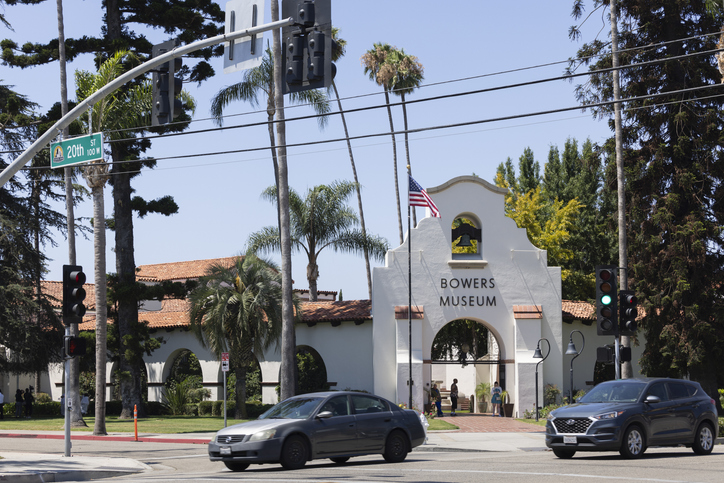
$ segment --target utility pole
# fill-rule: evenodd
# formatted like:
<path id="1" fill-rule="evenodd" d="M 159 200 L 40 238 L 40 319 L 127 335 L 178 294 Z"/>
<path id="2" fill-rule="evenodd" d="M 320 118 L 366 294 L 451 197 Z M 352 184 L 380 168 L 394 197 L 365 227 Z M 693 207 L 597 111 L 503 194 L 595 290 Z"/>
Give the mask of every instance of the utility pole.
<path id="1" fill-rule="evenodd" d="M 617 10 L 616 0 L 610 0 L 610 13 L 612 48 L 613 83 L 615 140 L 615 148 L 617 179 L 618 207 L 618 222 L 619 264 L 620 270 L 619 277 L 621 290 L 628 290 L 628 271 L 626 217 L 625 180 L 623 166 L 623 160 L 621 108 L 621 102 L 618 47 Z M 629 360 L 620 365 L 619 346 L 630 348 L 630 336 L 621 336 L 620 341 L 617 333 L 615 344 L 616 357 L 615 361 L 616 377 L 625 379 L 633 377 L 632 365 Z"/>

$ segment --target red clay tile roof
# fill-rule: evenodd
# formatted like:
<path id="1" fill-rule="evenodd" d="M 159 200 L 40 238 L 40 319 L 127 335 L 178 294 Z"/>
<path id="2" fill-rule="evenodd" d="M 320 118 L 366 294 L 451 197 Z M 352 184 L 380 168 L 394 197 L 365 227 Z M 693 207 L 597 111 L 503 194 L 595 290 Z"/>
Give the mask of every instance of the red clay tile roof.
<path id="1" fill-rule="evenodd" d="M 54 300 L 49 300 L 54 308 L 60 310 L 62 309 L 63 292 L 63 286 L 62 282 L 50 281 L 41 281 L 41 291 L 47 295 L 54 298 Z M 82 286 L 86 292 L 86 296 L 84 303 L 88 311 L 95 311 L 95 288 L 94 284 L 89 284 L 87 283 Z"/>
<path id="2" fill-rule="evenodd" d="M 371 312 L 371 300 L 351 300 L 349 301 L 336 301 L 302 302 L 302 323 L 313 324 L 319 322 L 341 322 L 346 321 L 361 322 L 372 319 Z M 166 328 L 185 327 L 189 326 L 188 301 L 182 300 L 169 299 L 162 302 L 162 310 L 156 311 L 139 312 L 139 320 L 148 322 L 150 328 Z M 95 330 L 95 315 L 87 315 L 79 326 L 79 330 Z"/>
<path id="3" fill-rule="evenodd" d="M 227 257 L 223 258 L 200 260 L 157 264 L 145 265 L 141 265 L 137 267 L 136 277 L 138 281 L 158 282 L 165 281 L 183 281 L 191 279 L 196 279 L 206 274 L 209 267 L 215 264 L 221 264 L 227 266 L 231 266 L 238 257 Z"/>
<path id="4" fill-rule="evenodd" d="M 580 320 L 584 322 L 596 321 L 594 306 L 587 302 L 579 301 L 562 300 L 562 315 L 563 321 L 571 323 L 575 320 Z"/>

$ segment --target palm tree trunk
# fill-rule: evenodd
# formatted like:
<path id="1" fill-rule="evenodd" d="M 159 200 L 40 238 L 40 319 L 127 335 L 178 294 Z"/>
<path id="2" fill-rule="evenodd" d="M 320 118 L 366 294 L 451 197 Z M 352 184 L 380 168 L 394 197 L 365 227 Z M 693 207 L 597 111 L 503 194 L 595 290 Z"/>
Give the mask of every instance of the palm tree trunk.
<path id="1" fill-rule="evenodd" d="M 145 411 L 142 402 L 140 365 L 142 361 L 137 360 L 143 356 L 131 352 L 126 343 L 127 338 L 135 338 L 135 327 L 138 323 L 138 302 L 135 296 L 124 295 L 118 298 L 117 305 L 117 320 L 119 332 L 119 371 L 125 376 L 119 378 L 122 406 L 120 419 L 131 419 L 134 415 L 134 405 L 138 410 L 138 417 L 145 417 Z M 131 206 L 131 196 L 132 192 L 129 173 L 125 172 L 124 166 L 120 162 L 120 155 L 115 143 L 112 148 L 114 178 L 113 193 L 114 203 L 116 270 L 120 285 L 127 287 L 133 287 L 136 282 L 136 270 L 134 252 L 133 221 L 133 214 Z M 127 293 L 136 293 L 131 290 L 123 290 Z"/>
<path id="2" fill-rule="evenodd" d="M 396 144 L 392 113 L 390 103 L 389 92 L 386 86 L 384 88 L 392 139 L 393 157 L 393 170 L 396 200 L 398 220 L 399 235 L 400 245 L 402 245 L 404 241 L 400 197 L 398 177 L 397 160 Z"/>
<path id="3" fill-rule="evenodd" d="M 409 147 L 408 134 L 408 121 L 405 100 L 405 95 L 403 91 L 400 91 L 401 96 L 403 115 L 404 128 L 405 132 L 404 134 L 406 155 L 407 169 L 408 175 L 411 176 L 411 167 Z M 412 226 L 416 227 L 417 223 L 416 216 L 416 211 L 414 206 L 411 206 L 412 216 Z"/>
<path id="4" fill-rule="evenodd" d="M 104 175 L 87 175 L 92 190 L 94 206 L 94 246 L 96 326 L 96 382 L 94 435 L 107 435 L 105 422 L 106 380 L 107 334 L 107 319 L 106 278 L 105 247 L 106 246 L 103 189 L 105 182 Z M 89 167 L 86 170 L 93 170 L 99 168 Z M 89 180 L 95 178 L 93 182 Z"/>
<path id="5" fill-rule="evenodd" d="M 274 29 L 273 35 L 274 79 L 275 90 L 274 94 L 277 121 L 278 155 L 279 172 L 278 177 L 278 204 L 280 209 L 281 266 L 282 284 L 282 344 L 281 385 L 280 398 L 284 400 L 294 395 L 296 383 L 295 378 L 295 346 L 296 348 L 292 292 L 292 269 L 290 227 L 288 174 L 286 156 L 286 136 L 284 118 L 284 101 L 282 91 L 281 52 L 281 42 L 279 29 Z M 279 17 L 279 5 L 277 0 L 272 0 L 271 5 L 272 21 L 277 21 Z"/>
<path id="6" fill-rule="evenodd" d="M 359 183 L 347 125 L 341 102 L 335 82 L 332 80 L 332 85 L 338 105 L 339 110 L 343 126 L 352 168 L 354 180 L 356 184 L 356 188 L 359 211 L 360 214 L 361 230 L 366 237 L 366 226 L 363 211 L 363 207 L 361 195 L 361 188 Z M 368 249 L 365 246 L 364 251 L 364 255 L 368 288 L 368 295 L 371 300 L 372 297 L 372 285 L 371 272 Z"/>

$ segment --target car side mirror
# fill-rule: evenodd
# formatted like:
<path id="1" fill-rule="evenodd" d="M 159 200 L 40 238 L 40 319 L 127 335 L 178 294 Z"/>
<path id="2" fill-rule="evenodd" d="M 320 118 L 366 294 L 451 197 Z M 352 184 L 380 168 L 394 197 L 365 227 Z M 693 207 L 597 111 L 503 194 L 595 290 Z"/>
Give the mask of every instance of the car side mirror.
<path id="1" fill-rule="evenodd" d="M 661 400 L 658 396 L 652 395 L 648 395 L 645 399 L 645 401 L 644 402 L 648 404 L 661 402 Z"/>
<path id="2" fill-rule="evenodd" d="M 321 411 L 323 412 L 318 413 L 316 417 L 320 419 L 324 419 L 329 418 L 333 416 L 333 413 L 330 411 Z"/>

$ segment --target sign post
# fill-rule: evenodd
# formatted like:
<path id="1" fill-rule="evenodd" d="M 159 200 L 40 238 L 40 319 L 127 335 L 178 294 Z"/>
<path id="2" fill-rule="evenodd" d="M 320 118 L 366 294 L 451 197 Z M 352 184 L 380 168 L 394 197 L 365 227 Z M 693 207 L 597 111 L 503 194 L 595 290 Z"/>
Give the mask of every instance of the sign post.
<path id="1" fill-rule="evenodd" d="M 223 380 L 224 402 L 223 408 L 224 416 L 224 427 L 227 427 L 227 373 L 229 370 L 229 352 L 224 352 L 221 359 L 222 363 Z"/>

